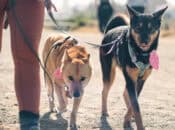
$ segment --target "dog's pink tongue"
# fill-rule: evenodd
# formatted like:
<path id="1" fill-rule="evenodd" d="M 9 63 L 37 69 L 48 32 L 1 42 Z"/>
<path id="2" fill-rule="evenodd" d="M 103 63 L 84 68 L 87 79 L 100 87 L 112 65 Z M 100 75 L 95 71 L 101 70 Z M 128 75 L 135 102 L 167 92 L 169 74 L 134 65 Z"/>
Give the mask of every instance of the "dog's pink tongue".
<path id="1" fill-rule="evenodd" d="M 63 79 L 62 74 L 60 68 L 57 68 L 53 74 L 55 78 L 59 79 Z"/>
<path id="2" fill-rule="evenodd" d="M 150 64 L 154 69 L 158 70 L 159 68 L 159 57 L 156 51 L 154 49 L 150 54 L 149 60 Z"/>

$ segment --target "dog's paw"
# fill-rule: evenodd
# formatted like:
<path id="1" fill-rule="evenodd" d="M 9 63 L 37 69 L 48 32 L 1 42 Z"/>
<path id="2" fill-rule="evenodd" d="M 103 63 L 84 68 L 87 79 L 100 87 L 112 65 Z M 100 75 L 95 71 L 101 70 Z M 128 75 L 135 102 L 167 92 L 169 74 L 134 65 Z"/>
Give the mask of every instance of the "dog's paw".
<path id="1" fill-rule="evenodd" d="M 70 128 L 77 128 L 76 124 L 75 123 L 71 123 L 70 126 Z"/>
<path id="2" fill-rule="evenodd" d="M 144 126 L 142 129 L 138 129 L 141 130 L 146 130 L 146 128 Z"/>
<path id="3" fill-rule="evenodd" d="M 127 128 L 124 128 L 124 130 L 135 130 L 131 127 Z"/>

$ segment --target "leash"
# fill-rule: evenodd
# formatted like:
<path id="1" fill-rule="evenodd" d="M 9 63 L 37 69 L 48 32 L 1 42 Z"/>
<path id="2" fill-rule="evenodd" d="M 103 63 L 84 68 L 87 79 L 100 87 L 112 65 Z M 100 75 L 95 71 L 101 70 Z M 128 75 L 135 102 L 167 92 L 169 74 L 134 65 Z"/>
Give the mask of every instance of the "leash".
<path id="1" fill-rule="evenodd" d="M 54 46 L 50 49 L 46 59 L 44 63 L 44 66 L 42 63 L 40 59 L 38 54 L 33 47 L 33 46 L 29 38 L 25 32 L 21 24 L 19 19 L 18 18 L 15 10 L 16 0 L 9 0 L 8 3 L 9 1 L 7 9 L 11 9 L 12 13 L 12 17 L 13 15 L 15 22 L 16 20 L 16 26 L 18 27 L 19 31 L 20 32 L 25 44 L 30 50 L 35 57 L 39 63 L 39 64 L 44 72 L 44 79 L 46 79 L 46 75 L 48 76 L 48 79 L 51 84 L 52 89 L 52 91 L 53 89 L 52 94 L 54 93 L 54 88 L 53 84 L 52 79 L 46 69 L 47 65 L 47 61 L 50 54 L 53 49 L 62 44 L 72 36 L 68 33 L 64 31 L 61 32 L 70 36 L 68 37 L 62 42 L 60 42 L 56 44 L 54 44 Z M 57 22 L 56 21 L 52 13 L 53 12 L 48 12 L 50 17 L 51 17 L 52 20 L 55 24 L 58 29 L 60 29 Z M 104 47 L 112 44 L 114 43 L 110 43 L 105 45 L 100 45 L 102 46 L 99 45 L 87 42 L 86 43 L 95 47 Z M 46 80 L 45 81 L 45 86 L 46 84 Z"/>
<path id="2" fill-rule="evenodd" d="M 62 31 L 65 34 L 70 35 L 64 40 L 62 41 L 64 42 L 60 42 L 56 44 L 55 43 L 49 51 L 43 66 L 38 54 L 33 47 L 33 46 L 29 38 L 25 32 L 21 24 L 19 19 L 18 19 L 14 6 L 15 8 L 15 2 L 17 1 L 13 0 L 9 0 L 9 6 L 12 11 L 12 17 L 13 15 L 15 22 L 16 20 L 16 25 L 18 28 L 21 34 L 21 35 L 23 38 L 25 44 L 30 50 L 35 57 L 39 63 L 41 67 L 44 72 L 44 79 L 46 79 L 46 74 L 48 76 L 48 80 L 50 81 L 52 89 L 52 94 L 54 94 L 54 86 L 52 80 L 52 79 L 46 69 L 47 65 L 47 61 L 50 54 L 53 49 L 62 44 L 71 37 L 76 38 L 74 39 L 78 39 L 73 36 L 72 36 L 66 32 Z M 112 45 L 112 46 L 109 51 L 104 55 L 106 55 L 110 54 L 114 49 L 117 43 L 122 39 L 123 33 L 121 33 L 121 34 L 118 38 L 113 41 L 110 42 L 103 45 L 99 45 L 88 42 L 82 42 L 97 48 L 102 48 L 107 46 Z M 59 27 L 53 15 L 52 16 L 52 12 L 48 13 L 51 15 L 48 15 L 52 18 L 54 23 L 55 23 L 56 27 L 58 27 L 59 29 Z M 46 80 L 45 81 L 45 86 L 46 84 Z"/>

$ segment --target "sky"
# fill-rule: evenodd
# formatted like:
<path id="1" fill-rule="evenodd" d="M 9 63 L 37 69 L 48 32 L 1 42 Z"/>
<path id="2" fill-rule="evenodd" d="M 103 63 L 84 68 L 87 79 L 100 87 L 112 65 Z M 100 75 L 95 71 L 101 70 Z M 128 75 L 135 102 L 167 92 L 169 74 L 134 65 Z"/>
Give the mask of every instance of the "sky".
<path id="1" fill-rule="evenodd" d="M 95 4 L 95 0 L 66 0 L 69 2 L 69 6 L 72 7 L 76 5 L 77 6 L 78 5 L 85 6 L 89 4 L 89 3 L 93 3 L 94 2 Z M 67 1 L 65 0 L 52 0 L 53 2 L 58 8 L 63 6 L 63 1 Z M 113 0 L 119 2 L 121 4 L 125 4 L 127 0 Z"/>
<path id="2" fill-rule="evenodd" d="M 169 3 L 175 6 L 175 1 L 173 0 L 167 0 Z"/>
<path id="3" fill-rule="evenodd" d="M 63 7 L 63 1 L 68 1 L 69 5 L 69 7 L 80 6 L 82 7 L 88 5 L 90 3 L 94 2 L 95 4 L 95 0 L 52 0 L 55 5 L 56 5 L 58 9 Z M 117 3 L 124 5 L 125 4 L 127 0 L 112 0 L 115 1 Z M 166 0 L 169 2 L 167 3 L 171 3 L 170 4 L 175 6 L 175 0 Z"/>

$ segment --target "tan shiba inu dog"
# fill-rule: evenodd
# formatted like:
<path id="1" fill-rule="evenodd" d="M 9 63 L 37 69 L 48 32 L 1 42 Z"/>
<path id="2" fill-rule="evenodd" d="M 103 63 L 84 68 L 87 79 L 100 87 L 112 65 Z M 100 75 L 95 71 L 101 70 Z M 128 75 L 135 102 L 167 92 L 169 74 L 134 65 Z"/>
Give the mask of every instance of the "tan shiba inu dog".
<path id="1" fill-rule="evenodd" d="M 76 45 L 78 41 L 72 38 L 71 37 L 66 39 L 66 35 L 58 35 L 56 36 L 52 36 L 48 38 L 45 44 L 43 51 L 43 61 L 45 62 L 45 66 L 49 76 L 47 75 L 45 76 L 48 87 L 48 96 L 49 100 L 50 110 L 53 111 L 55 110 L 54 99 L 54 89 L 58 98 L 59 106 L 59 112 L 61 113 L 66 111 L 67 102 L 67 98 L 70 97 L 70 98 L 74 97 L 73 109 L 72 109 L 70 122 L 70 126 L 72 127 L 76 127 L 76 116 L 79 106 L 81 100 L 83 95 L 85 86 L 87 85 L 90 79 L 91 75 L 91 67 L 89 62 L 90 54 L 88 54 L 85 48 L 81 46 Z M 50 49 L 55 45 L 56 45 L 52 50 Z"/>

